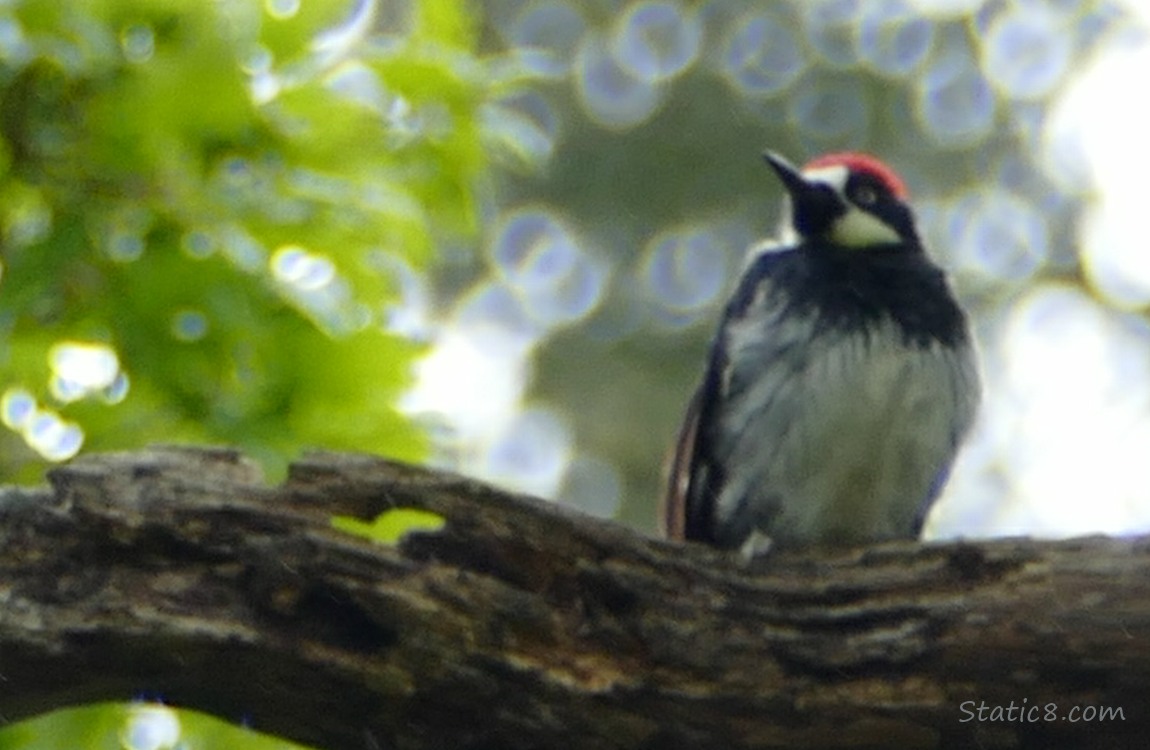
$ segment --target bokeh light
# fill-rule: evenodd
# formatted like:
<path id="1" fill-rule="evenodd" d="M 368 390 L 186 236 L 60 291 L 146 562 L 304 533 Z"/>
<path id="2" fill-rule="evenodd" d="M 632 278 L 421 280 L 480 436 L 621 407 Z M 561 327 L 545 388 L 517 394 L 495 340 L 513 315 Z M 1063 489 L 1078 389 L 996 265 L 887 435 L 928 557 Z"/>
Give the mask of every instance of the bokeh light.
<path id="1" fill-rule="evenodd" d="M 398 298 L 386 304 L 383 313 L 383 323 L 387 330 L 415 341 L 424 341 L 430 337 L 432 300 L 427 274 L 414 268 L 409 264 L 384 252 L 380 251 L 372 254 L 371 258 L 376 266 L 391 279 L 396 288 Z"/>
<path id="2" fill-rule="evenodd" d="M 387 112 L 390 101 L 387 93 L 377 73 L 366 64 L 356 61 L 345 61 L 329 74 L 326 81 L 328 88 L 339 93 L 348 99 L 358 103 L 382 116 Z"/>
<path id="3" fill-rule="evenodd" d="M 192 342 L 199 341 L 207 335 L 209 328 L 209 321 L 202 311 L 191 309 L 183 309 L 178 311 L 172 316 L 171 329 L 172 335 L 178 340 L 185 342 Z"/>
<path id="4" fill-rule="evenodd" d="M 916 14 L 907 0 L 878 0 L 864 3 L 858 27 L 860 57 L 881 74 L 893 76 L 905 76 L 919 67 L 928 57 L 934 38 L 934 26 L 931 21 Z"/>
<path id="5" fill-rule="evenodd" d="M 26 390 L 22 388 L 8 388 L 0 399 L 0 418 L 7 427 L 19 431 L 23 430 L 30 422 L 37 410 L 37 404 L 35 398 Z"/>
<path id="6" fill-rule="evenodd" d="M 129 62 L 140 64 L 144 63 L 151 59 L 155 50 L 154 32 L 148 24 L 131 24 L 122 30 L 120 38 L 121 47 L 125 57 Z"/>
<path id="7" fill-rule="evenodd" d="M 733 251 L 717 233 L 701 228 L 672 229 L 657 236 L 648 244 L 641 274 L 650 297 L 660 309 L 673 314 L 677 319 L 684 314 L 696 314 L 713 306 L 726 284 L 729 271 L 727 262 Z"/>
<path id="8" fill-rule="evenodd" d="M 64 419 L 52 409 L 38 409 L 27 417 L 20 431 L 28 445 L 46 460 L 54 462 L 64 461 L 75 456 L 83 445 L 84 433 L 80 426 Z"/>
<path id="9" fill-rule="evenodd" d="M 996 111 L 996 103 L 993 91 L 977 64 L 964 31 L 952 30 L 944 35 L 940 43 L 942 48 L 928 64 L 918 90 L 918 114 L 924 131 L 940 143 L 959 145 L 974 143 L 988 135 L 993 125 Z"/>
<path id="10" fill-rule="evenodd" d="M 478 283 L 456 302 L 452 318 L 455 325 L 467 329 L 494 330 L 507 337 L 510 346 L 504 353 L 521 356 L 540 341 L 546 333 L 546 328 L 530 314 L 521 295 L 513 288 L 500 279 L 488 279 Z"/>
<path id="11" fill-rule="evenodd" d="M 279 93 L 283 86 L 283 82 L 273 69 L 274 59 L 271 51 L 261 45 L 256 45 L 250 52 L 242 67 L 249 76 L 249 88 L 252 100 L 257 104 L 262 104 L 272 101 Z"/>
<path id="12" fill-rule="evenodd" d="M 837 67 L 846 67 L 854 65 L 858 60 L 857 31 L 860 11 L 867 3 L 862 0 L 822 0 L 802 4 L 803 24 L 808 42 L 825 63 Z"/>
<path id="13" fill-rule="evenodd" d="M 978 10 L 985 4 L 985 0 L 911 0 L 915 10 L 929 17 L 940 19 L 952 19 L 961 18 Z"/>
<path id="14" fill-rule="evenodd" d="M 14 68 L 20 67 L 32 54 L 32 48 L 24 32 L 22 25 L 15 18 L 2 18 L 0 22 L 0 58 L 6 62 L 12 64 Z"/>
<path id="15" fill-rule="evenodd" d="M 1072 42 L 1064 21 L 1043 5 L 1019 5 L 1002 14 L 995 20 L 983 42 L 983 67 L 991 81 L 1009 96 L 1021 99 L 1033 99 L 1047 95 L 1059 84 L 1068 71 L 1072 50 Z"/>
<path id="16" fill-rule="evenodd" d="M 112 231 L 107 238 L 105 249 L 109 257 L 115 261 L 127 263 L 139 259 L 142 255 L 146 246 L 144 237 L 141 233 L 125 229 L 117 229 Z"/>
<path id="17" fill-rule="evenodd" d="M 406 305 L 430 347 L 412 399 L 447 425 L 439 445 L 442 463 L 514 487 L 544 494 L 588 512 L 635 521 L 652 518 L 659 467 L 746 249 L 777 227 L 779 189 L 756 162 L 762 149 L 775 148 L 799 162 L 830 149 L 868 149 L 896 166 L 908 181 L 930 255 L 947 270 L 971 313 L 983 355 L 986 403 L 928 530 L 933 536 L 1027 533 L 1051 535 L 1150 528 L 1150 499 L 1138 457 L 1148 446 L 1150 345 L 1142 314 L 1150 303 L 1150 255 L 1139 245 L 1143 165 L 1150 162 L 1146 116 L 1130 103 L 1139 70 L 1150 70 L 1147 23 L 1131 5 L 965 0 L 785 0 L 760 9 L 736 0 L 637 0 L 593 6 L 559 0 L 513 0 L 488 7 L 492 51 L 540 78 L 539 84 L 509 94 L 485 110 L 485 134 L 519 156 L 505 192 L 485 208 L 484 254 L 471 269 L 449 268 L 445 310 L 436 313 L 434 272 Z M 396 105 L 395 130 L 424 127 L 423 115 L 408 105 Z M 238 263 L 243 241 L 216 230 L 211 245 Z M 258 165 L 245 164 L 230 179 L 260 180 Z"/>
<path id="18" fill-rule="evenodd" d="M 535 53 L 521 56 L 528 71 L 545 76 L 564 76 L 571 70 L 578 47 L 586 29 L 586 23 L 576 3 L 564 2 L 526 3 L 510 26 L 509 41 L 516 49 Z"/>
<path id="19" fill-rule="evenodd" d="M 141 704 L 131 706 L 120 738 L 125 750 L 173 750 L 179 746 L 182 731 L 178 715 L 171 709 L 161 704 Z"/>
<path id="20" fill-rule="evenodd" d="M 1111 533 L 1150 529 L 1150 507 L 1144 492 L 1150 477 L 1150 466 L 1144 459 L 1150 449 L 1150 391 L 1129 387 L 1129 383 L 1150 379 L 1150 327 L 1142 320 L 1107 310 L 1077 288 L 1062 284 L 1040 285 L 1012 306 L 993 356 L 1004 364 L 990 396 L 985 424 L 974 440 L 990 443 L 983 455 L 992 455 L 1003 468 L 1004 486 L 991 515 L 962 517 L 956 507 L 948 532 L 952 534 L 1028 533 L 1047 537 L 1094 532 Z"/>
<path id="21" fill-rule="evenodd" d="M 321 289 L 334 281 L 336 274 L 335 267 L 329 258 L 311 253 L 299 246 L 289 245 L 277 249 L 271 259 L 272 274 L 277 280 L 304 292 L 312 292 Z"/>
<path id="22" fill-rule="evenodd" d="M 122 402 L 127 396 L 130 390 L 131 379 L 122 369 L 110 384 L 99 392 L 98 396 L 103 403 L 111 405 Z"/>
<path id="23" fill-rule="evenodd" d="M 561 417 L 553 410 L 530 407 L 519 412 L 504 429 L 493 437 L 485 454 L 473 471 L 482 478 L 537 495 L 552 497 L 557 493 L 571 458 L 571 437 Z"/>
<path id="24" fill-rule="evenodd" d="M 60 342 L 53 346 L 49 353 L 49 363 L 52 373 L 50 387 L 54 397 L 63 402 L 75 401 L 105 389 L 112 385 L 120 371 L 119 359 L 112 347 L 102 344 L 79 342 Z"/>
<path id="25" fill-rule="evenodd" d="M 498 273 L 520 296 L 530 316 L 545 326 L 570 323 L 588 315 L 598 303 L 604 286 L 605 272 L 580 244 L 572 232 L 557 219 L 545 212 L 528 209 L 509 213 L 498 226 L 490 251 L 491 258 Z"/>
<path id="26" fill-rule="evenodd" d="M 10 189 L 5 198 L 4 206 L 0 210 L 3 220 L 3 237 L 8 246 L 14 248 L 32 245 L 46 238 L 52 229 L 53 218 L 51 208 L 39 191 L 29 187 L 25 189 Z"/>
<path id="27" fill-rule="evenodd" d="M 537 167 L 545 163 L 553 154 L 559 135 L 559 119 L 548 100 L 537 92 L 528 92 L 507 97 L 485 108 L 483 112 L 485 130 L 496 140 L 511 152 L 517 154 L 528 166 Z"/>
<path id="28" fill-rule="evenodd" d="M 298 12 L 301 6 L 301 0 L 265 0 L 265 7 L 268 15 L 277 20 L 285 20 L 294 17 Z"/>
<path id="29" fill-rule="evenodd" d="M 1102 296 L 1115 305 L 1130 308 L 1150 304 L 1150 256 L 1137 228 L 1143 222 L 1146 211 L 1141 176 L 1150 166 L 1150 144 L 1146 136 L 1150 123 L 1150 114 L 1143 109 L 1129 106 L 1130 87 L 1134 84 L 1135 71 L 1150 70 L 1150 43 L 1144 35 L 1121 39 L 1078 75 L 1052 114 L 1044 155 L 1046 166 L 1068 189 L 1091 195 L 1090 205 L 1078 228 L 1078 243 L 1088 280 Z"/>
<path id="30" fill-rule="evenodd" d="M 817 149 L 832 149 L 842 145 L 865 140 L 870 124 L 870 114 L 868 100 L 858 79 L 850 76 L 819 76 L 805 79 L 809 85 L 802 86 L 789 101 L 788 116 L 796 132 L 801 134 L 802 141 Z"/>
<path id="31" fill-rule="evenodd" d="M 212 234 L 206 231 L 190 231 L 185 233 L 181 239 L 180 248 L 188 257 L 199 260 L 210 257 L 216 250 L 215 240 Z"/>
<path id="32" fill-rule="evenodd" d="M 730 31 L 722 55 L 724 73 L 735 89 L 745 95 L 756 96 L 775 95 L 790 86 L 803 71 L 807 64 L 797 40 L 786 24 L 769 13 L 747 15 L 740 19 Z"/>
<path id="33" fill-rule="evenodd" d="M 431 351 L 417 363 L 415 387 L 405 395 L 402 406 L 411 413 L 427 416 L 451 429 L 453 434 L 450 452 L 464 460 L 473 461 L 483 445 L 513 418 L 525 390 L 529 354 L 541 335 L 541 329 L 527 314 L 520 300 L 508 286 L 500 282 L 486 282 L 478 285 L 457 302 L 450 316 L 435 333 Z"/>
<path id="34" fill-rule="evenodd" d="M 267 262 L 268 253 L 266 249 L 245 230 L 238 227 L 233 226 L 224 228 L 222 232 L 222 248 L 225 254 L 237 267 L 252 273 L 258 273 L 262 271 Z"/>
<path id="35" fill-rule="evenodd" d="M 673 2 L 640 2 L 632 5 L 619 18 L 613 40 L 613 55 L 622 68 L 639 80 L 651 83 L 659 83 L 678 75 L 688 68 L 698 56 L 702 31 L 695 16 Z"/>
<path id="36" fill-rule="evenodd" d="M 947 261 L 953 270 L 973 285 L 1019 284 L 1030 279 L 1047 259 L 1048 243 L 1046 220 L 1036 207 L 1023 197 L 1000 188 L 991 188 L 987 190 L 977 190 L 961 197 L 949 209 L 945 246 L 951 252 Z"/>
<path id="37" fill-rule="evenodd" d="M 576 61 L 576 73 L 577 89 L 587 115 L 600 126 L 615 130 L 624 130 L 634 127 L 648 119 L 655 111 L 661 101 L 660 89 L 652 82 L 638 78 L 619 62 L 601 34 L 589 33 L 584 36 Z"/>

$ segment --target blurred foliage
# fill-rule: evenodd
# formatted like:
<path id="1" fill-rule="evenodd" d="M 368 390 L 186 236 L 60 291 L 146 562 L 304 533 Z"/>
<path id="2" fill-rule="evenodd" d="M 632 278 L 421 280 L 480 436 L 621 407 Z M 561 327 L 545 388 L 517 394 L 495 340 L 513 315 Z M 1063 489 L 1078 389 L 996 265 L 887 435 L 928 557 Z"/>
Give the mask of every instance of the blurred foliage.
<path id="1" fill-rule="evenodd" d="M 86 450 L 122 449 L 159 441 L 230 442 L 263 460 L 274 476 L 299 447 L 354 448 L 412 460 L 426 451 L 424 436 L 392 405 L 420 348 L 379 325 L 396 290 L 391 275 L 396 263 L 422 267 L 443 238 L 471 237 L 477 226 L 476 193 L 487 167 L 478 113 L 497 85 L 472 52 L 473 28 L 461 2 L 421 0 L 401 19 L 377 18 L 374 3 L 342 0 L 200 2 L 196 0 L 98 0 L 82 3 L 24 0 L 0 6 L 0 393 L 20 392 L 36 399 L 32 414 L 4 415 L 10 430 L 0 430 L 0 481 L 38 479 L 46 463 L 29 431 L 79 426 Z M 61 393 L 49 356 L 60 342 L 101 345 L 116 354 L 121 373 L 116 383 L 81 394 Z M 304 279 L 276 273 L 277 261 L 303 258 Z"/>
<path id="2" fill-rule="evenodd" d="M 488 159 L 481 123 L 482 108 L 505 86 L 475 54 L 473 20 L 456 0 L 421 0 L 394 18 L 368 0 L 201 2 L 197 0 L 18 0 L 0 5 L 0 386 L 7 429 L 0 429 L 0 482 L 38 480 L 46 464 L 44 438 L 66 426 L 82 431 L 84 450 L 124 449 L 156 441 L 225 442 L 263 460 L 273 477 L 301 447 L 354 449 L 414 460 L 426 452 L 426 437 L 394 405 L 421 345 L 386 330 L 387 307 L 397 296 L 396 268 L 425 268 L 439 244 L 473 238 Z M 103 705 L 57 712 L 0 731 L 2 748 L 119 748 L 140 746 L 131 735 L 135 706 Z M 185 710 L 177 713 L 182 747 L 286 748 L 290 745 Z M 60 380 L 60 346 L 112 356 L 114 379 L 80 390 Z M 35 408 L 10 410 L 15 392 Z"/>
<path id="3" fill-rule="evenodd" d="M 79 750 L 160 750 L 173 747 L 192 748 L 241 748 L 245 750 L 300 750 L 304 747 L 245 728 L 238 727 L 196 711 L 168 709 L 160 704 L 95 704 L 83 707 L 59 710 L 0 730 L 0 750 L 42 750 L 68 748 Z M 176 743 L 166 742 L 174 737 L 179 737 Z"/>

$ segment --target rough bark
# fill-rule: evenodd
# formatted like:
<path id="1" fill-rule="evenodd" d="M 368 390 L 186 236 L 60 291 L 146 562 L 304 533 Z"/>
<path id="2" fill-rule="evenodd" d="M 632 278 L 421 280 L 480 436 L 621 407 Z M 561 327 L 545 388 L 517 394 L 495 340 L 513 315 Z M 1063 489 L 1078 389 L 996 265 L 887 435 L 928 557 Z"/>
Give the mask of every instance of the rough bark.
<path id="1" fill-rule="evenodd" d="M 663 542 L 526 497 L 509 495 L 471 480 L 363 456 L 318 454 L 296 463 L 283 486 L 266 487 L 250 464 L 231 451 L 163 448 L 136 453 L 91 456 L 51 473 L 51 488 L 0 492 L 0 721 L 11 721 L 70 704 L 149 695 L 323 748 L 623 748 L 1135 746 L 1150 732 L 1150 545 L 1144 539 L 1006 540 L 982 543 L 896 544 L 828 553 L 779 553 L 753 566 L 706 548 Z M 448 519 L 440 532 L 410 534 L 397 546 L 379 545 L 336 531 L 329 520 L 336 514 L 369 518 L 394 506 L 427 509 Z M 965 707 L 1042 707 L 1039 721 L 963 721 Z M 1090 705 L 1122 709 L 1123 719 L 1048 720 L 1049 703 L 1061 718 Z"/>

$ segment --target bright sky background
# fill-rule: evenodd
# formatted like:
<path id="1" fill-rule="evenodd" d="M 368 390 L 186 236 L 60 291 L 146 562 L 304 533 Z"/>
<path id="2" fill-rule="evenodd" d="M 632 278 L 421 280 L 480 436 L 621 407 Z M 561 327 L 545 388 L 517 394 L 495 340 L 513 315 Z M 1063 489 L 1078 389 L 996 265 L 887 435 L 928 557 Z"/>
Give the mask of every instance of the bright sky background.
<path id="1" fill-rule="evenodd" d="M 1127 311 L 1145 310 L 1150 301 L 1150 253 L 1143 230 L 1147 211 L 1145 177 L 1150 171 L 1150 110 L 1131 94 L 1144 88 L 1150 73 L 1150 39 L 1144 29 L 1116 35 L 1086 67 L 1076 72 L 1057 100 L 1042 136 L 1044 168 L 1068 189 L 1083 196 L 1090 204 L 1078 238 L 1079 252 L 1091 287 L 1087 290 L 1055 282 L 1040 283 L 1011 305 L 1011 309 L 983 341 L 989 371 L 988 396 L 979 427 L 963 457 L 929 531 L 943 536 L 1017 534 L 1061 536 L 1089 533 L 1144 532 L 1150 530 L 1150 328 L 1143 317 Z M 1150 4 L 1131 1 L 1128 6 L 1145 24 Z"/>

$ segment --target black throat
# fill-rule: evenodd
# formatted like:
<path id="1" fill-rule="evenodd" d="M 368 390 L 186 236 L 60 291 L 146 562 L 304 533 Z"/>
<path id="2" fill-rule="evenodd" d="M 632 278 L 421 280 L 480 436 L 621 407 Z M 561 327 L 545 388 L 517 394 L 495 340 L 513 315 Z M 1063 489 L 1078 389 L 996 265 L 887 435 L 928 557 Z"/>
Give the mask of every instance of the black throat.
<path id="1" fill-rule="evenodd" d="M 907 342 L 922 346 L 939 343 L 945 346 L 955 346 L 966 343 L 969 337 L 965 316 L 954 297 L 944 274 L 917 245 L 897 244 L 867 248 L 847 248 L 819 240 L 808 240 L 795 249 L 764 253 L 754 261 L 732 303 L 732 312 L 750 302 L 758 285 L 755 280 L 770 278 L 773 293 L 785 294 L 792 313 L 818 316 L 818 327 L 835 330 L 866 330 L 884 319 L 892 320 L 902 332 Z"/>

